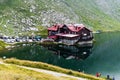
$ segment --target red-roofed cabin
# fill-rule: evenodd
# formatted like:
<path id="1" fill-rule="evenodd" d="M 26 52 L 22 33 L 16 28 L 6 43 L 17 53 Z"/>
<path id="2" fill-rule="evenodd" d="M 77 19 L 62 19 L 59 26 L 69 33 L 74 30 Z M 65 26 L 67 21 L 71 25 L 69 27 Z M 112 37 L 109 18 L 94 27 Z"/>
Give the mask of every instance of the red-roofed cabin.
<path id="1" fill-rule="evenodd" d="M 48 28 L 48 37 L 55 40 L 56 41 L 68 44 L 72 45 L 81 41 L 90 41 L 94 38 L 93 37 L 92 31 L 87 28 L 82 24 L 77 25 L 79 24 L 75 25 L 77 24 L 69 24 L 65 25 L 55 24 L 57 25 L 53 25 L 53 26 Z"/>

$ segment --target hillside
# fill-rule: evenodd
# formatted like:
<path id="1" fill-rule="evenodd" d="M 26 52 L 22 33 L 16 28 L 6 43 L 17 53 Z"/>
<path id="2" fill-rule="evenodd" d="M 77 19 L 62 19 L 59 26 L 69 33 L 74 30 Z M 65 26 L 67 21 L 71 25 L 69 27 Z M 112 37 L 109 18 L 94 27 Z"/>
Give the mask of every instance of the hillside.
<path id="1" fill-rule="evenodd" d="M 63 76 L 56 76 L 48 73 L 42 72 L 42 69 L 40 72 L 40 69 L 38 69 L 27 67 L 13 65 L 7 64 L 2 63 L 2 65 L 0 61 L 0 63 L 0 80 L 77 80 L 77 78 L 72 76 L 65 76 L 67 75 Z"/>
<path id="2" fill-rule="evenodd" d="M 2 50 L 8 47 L 10 45 L 0 40 L 0 50 Z"/>
<path id="3" fill-rule="evenodd" d="M 48 79 L 51 80 L 77 80 L 75 79 L 80 80 L 105 80 L 105 77 L 100 76 L 102 77 L 97 77 L 93 75 L 86 74 L 81 72 L 75 71 L 69 69 L 65 69 L 60 67 L 51 65 L 46 63 L 38 62 L 33 61 L 21 60 L 10 58 L 12 59 L 4 59 L 3 64 L 7 65 L 7 66 L 11 65 L 9 66 L 14 65 L 16 65 L 18 67 L 31 70 L 44 73 L 50 74 L 58 78 L 59 76 L 59 79 Z M 46 76 L 49 78 L 52 78 L 50 77 Z M 16 69 L 15 71 L 17 71 Z M 27 73 L 26 71 L 25 73 Z"/>
<path id="4" fill-rule="evenodd" d="M 12 35 L 17 35 L 30 34 L 28 33 L 32 34 L 32 32 L 39 32 L 40 29 L 41 31 L 41 26 L 48 26 L 52 25 L 56 23 L 82 23 L 92 30 L 96 31 L 97 30 L 109 31 L 110 30 L 119 30 L 120 22 L 119 24 L 120 18 L 119 14 L 120 12 L 119 8 L 120 6 L 120 1 L 118 0 L 0 0 L 0 32 L 1 34 Z"/>

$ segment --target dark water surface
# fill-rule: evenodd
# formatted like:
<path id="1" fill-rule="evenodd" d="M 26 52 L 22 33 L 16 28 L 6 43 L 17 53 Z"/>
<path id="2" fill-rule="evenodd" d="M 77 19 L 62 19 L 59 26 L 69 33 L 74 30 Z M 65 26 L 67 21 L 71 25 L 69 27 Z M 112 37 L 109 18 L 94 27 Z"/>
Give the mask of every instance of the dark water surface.
<path id="1" fill-rule="evenodd" d="M 86 73 L 92 74 L 94 75 L 98 72 L 99 72 L 103 75 L 102 76 L 110 75 L 110 77 L 114 77 L 113 76 L 117 79 L 115 80 L 120 80 L 120 44 L 120 32 L 110 32 L 112 33 L 107 33 L 95 34 L 95 42 L 93 47 L 91 47 L 81 48 L 76 46 L 72 46 L 54 45 L 50 46 L 45 48 L 45 47 L 39 45 L 33 44 L 28 44 L 16 45 L 18 46 L 11 50 L 9 50 L 1 51 L 0 54 L 1 57 L 6 56 L 7 58 L 10 57 L 14 57 L 19 59 L 23 59 L 35 61 L 40 61 L 59 66 L 70 69 L 76 70 L 80 69 L 80 70 L 85 72 Z"/>

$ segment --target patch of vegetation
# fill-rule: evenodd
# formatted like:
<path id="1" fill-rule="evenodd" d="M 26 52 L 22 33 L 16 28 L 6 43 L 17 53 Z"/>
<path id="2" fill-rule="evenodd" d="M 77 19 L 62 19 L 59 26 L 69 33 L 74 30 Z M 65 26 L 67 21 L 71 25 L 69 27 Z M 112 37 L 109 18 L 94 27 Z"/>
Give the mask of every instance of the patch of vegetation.
<path id="1" fill-rule="evenodd" d="M 63 73 L 71 75 L 80 77 L 89 79 L 90 80 L 106 80 L 103 78 L 98 78 L 94 76 L 86 74 L 83 73 L 70 70 L 59 67 L 47 64 L 47 63 L 38 62 L 34 62 L 23 60 L 12 59 L 14 58 L 10 59 L 7 59 L 3 61 L 6 63 L 15 64 L 23 66 L 33 67 L 36 68 L 49 70 Z"/>
<path id="2" fill-rule="evenodd" d="M 7 35 L 32 35 L 32 33 L 39 34 L 43 35 L 44 37 L 47 33 L 45 29 L 43 31 L 43 27 L 50 26 L 57 23 L 82 23 L 89 28 L 94 31 L 100 30 L 105 31 L 115 31 L 120 30 L 120 22 L 119 24 L 120 19 L 119 14 L 120 12 L 118 8 L 120 7 L 119 5 L 120 1 L 118 0 L 114 0 L 114 3 L 113 0 L 106 1 L 102 0 L 74 0 L 76 1 L 70 0 L 1 0 L 0 3 L 0 33 Z M 40 30 L 38 31 L 34 31 L 30 30 L 31 27 L 37 28 Z M 112 5 L 114 6 L 111 6 Z"/>
<path id="3" fill-rule="evenodd" d="M 35 32 L 36 35 L 40 35 L 44 38 L 45 37 L 47 37 L 48 33 L 48 31 L 46 27 L 41 26 L 37 26 L 37 27 L 39 31 Z"/>
<path id="4" fill-rule="evenodd" d="M 5 43 L 5 42 L 0 40 L 0 50 L 2 50 L 6 48 L 6 46 L 7 46 L 9 45 Z"/>
<path id="5" fill-rule="evenodd" d="M 75 80 L 77 79 L 66 77 L 58 77 L 48 74 L 40 72 L 38 72 L 31 70 L 26 69 L 18 67 L 14 65 L 7 65 L 1 64 L 0 67 L 0 80 Z"/>

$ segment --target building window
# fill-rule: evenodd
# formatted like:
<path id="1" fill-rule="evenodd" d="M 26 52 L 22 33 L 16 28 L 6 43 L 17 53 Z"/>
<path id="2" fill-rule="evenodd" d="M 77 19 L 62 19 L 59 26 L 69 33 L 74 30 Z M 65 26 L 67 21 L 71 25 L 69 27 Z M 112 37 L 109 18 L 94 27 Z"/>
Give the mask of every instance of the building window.
<path id="1" fill-rule="evenodd" d="M 87 34 L 85 33 L 83 33 L 83 36 L 87 36 Z"/>

